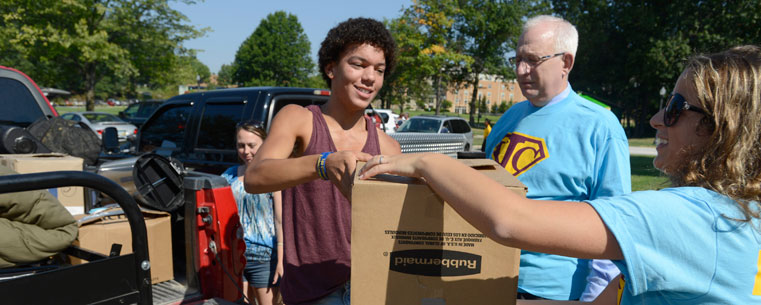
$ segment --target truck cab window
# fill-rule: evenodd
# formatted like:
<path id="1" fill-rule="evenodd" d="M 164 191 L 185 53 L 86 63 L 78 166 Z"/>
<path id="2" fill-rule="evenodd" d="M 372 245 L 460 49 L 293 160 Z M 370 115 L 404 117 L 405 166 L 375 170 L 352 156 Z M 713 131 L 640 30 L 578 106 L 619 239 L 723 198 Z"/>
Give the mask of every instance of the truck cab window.
<path id="1" fill-rule="evenodd" d="M 233 150 L 235 146 L 235 127 L 238 122 L 241 121 L 245 104 L 241 101 L 236 103 L 207 103 L 204 108 L 200 124 L 199 133 L 196 148 L 205 149 L 210 149 Z"/>
<path id="2" fill-rule="evenodd" d="M 158 115 L 157 119 L 151 121 L 151 123 L 143 126 L 141 130 L 140 143 L 141 151 L 145 152 L 149 152 L 161 147 L 171 150 L 181 150 L 184 136 L 187 126 L 188 119 L 192 109 L 190 105 L 178 105 L 180 106 L 168 108 Z"/>
<path id="3" fill-rule="evenodd" d="M 6 109 L 12 109 L 15 111 L 6 111 L 0 112 L 0 122 L 14 122 L 25 127 L 45 115 L 41 110 L 39 105 L 26 86 L 22 83 L 14 79 L 6 78 L 0 78 L 0 104 Z"/>

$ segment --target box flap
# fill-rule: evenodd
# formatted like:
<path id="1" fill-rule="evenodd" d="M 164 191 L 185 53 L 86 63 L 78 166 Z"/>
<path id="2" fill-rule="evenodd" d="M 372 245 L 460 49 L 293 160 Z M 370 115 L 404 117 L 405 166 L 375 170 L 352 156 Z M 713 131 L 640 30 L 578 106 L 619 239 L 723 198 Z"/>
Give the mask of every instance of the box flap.
<path id="1" fill-rule="evenodd" d="M 527 190 L 524 184 L 508 172 L 501 166 L 493 160 L 489 159 L 459 159 L 457 160 L 475 169 L 503 185 L 509 188 Z M 357 174 L 360 169 L 364 166 L 365 162 L 358 162 L 354 176 L 354 185 L 363 184 L 374 184 L 382 182 L 388 182 L 406 184 L 426 184 L 423 180 L 419 179 L 386 174 L 378 175 L 370 179 L 364 180 L 360 180 Z"/>
<path id="2" fill-rule="evenodd" d="M 0 158 L 15 159 L 26 159 L 47 158 L 56 158 L 73 157 L 69 155 L 60 153 L 40 153 L 36 154 L 0 154 Z"/>

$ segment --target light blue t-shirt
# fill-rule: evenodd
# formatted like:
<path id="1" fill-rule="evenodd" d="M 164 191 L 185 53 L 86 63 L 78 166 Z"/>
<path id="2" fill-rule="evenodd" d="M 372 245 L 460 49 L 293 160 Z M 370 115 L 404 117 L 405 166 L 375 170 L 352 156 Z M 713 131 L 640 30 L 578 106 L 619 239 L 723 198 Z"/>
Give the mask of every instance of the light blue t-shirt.
<path id="1" fill-rule="evenodd" d="M 571 201 L 579 201 L 629 193 L 631 189 L 631 178 L 628 142 L 622 127 L 612 112 L 582 98 L 569 87 L 562 93 L 567 95 L 564 99 L 543 107 L 535 107 L 527 100 L 511 107 L 493 127 L 486 141 L 487 156 L 499 163 L 528 187 L 527 197 L 533 199 Z M 567 257 L 527 251 L 522 251 L 518 283 L 520 291 L 546 298 L 560 300 L 578 300 L 587 285 L 586 277 L 590 272 L 590 261 Z M 618 272 L 611 266 L 612 271 L 603 272 Z"/>
<path id="2" fill-rule="evenodd" d="M 755 219 L 748 223 L 731 220 L 726 217 L 744 219 L 737 204 L 727 197 L 706 189 L 695 187 L 680 187 L 654 191 L 636 192 L 626 196 L 589 201 L 617 240 L 624 256 L 623 261 L 614 261 L 624 275 L 625 283 L 621 304 L 645 304 L 649 305 L 672 304 L 761 304 L 761 236 L 758 230 L 761 221 Z"/>
<path id="3" fill-rule="evenodd" d="M 277 259 L 275 246 L 277 239 L 275 231 L 272 193 L 252 194 L 245 192 L 243 182 L 238 177 L 238 166 L 236 165 L 227 169 L 222 175 L 229 183 L 237 205 L 241 225 L 243 229 L 246 248 L 245 256 L 248 260 L 262 262 L 269 261 Z"/>

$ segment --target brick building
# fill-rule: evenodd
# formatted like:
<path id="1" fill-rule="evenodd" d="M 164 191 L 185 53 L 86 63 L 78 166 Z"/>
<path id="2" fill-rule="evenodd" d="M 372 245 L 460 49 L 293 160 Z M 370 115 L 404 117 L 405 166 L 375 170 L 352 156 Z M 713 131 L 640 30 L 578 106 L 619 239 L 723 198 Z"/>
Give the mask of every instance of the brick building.
<path id="1" fill-rule="evenodd" d="M 507 104 L 520 102 L 526 99 L 522 94 L 517 82 L 515 79 L 507 80 L 503 80 L 493 75 L 481 75 L 479 83 L 478 94 L 479 99 L 485 96 L 487 108 L 490 112 L 494 105 L 500 105 L 503 101 Z M 447 91 L 444 99 L 452 102 L 452 106 L 448 111 L 459 113 L 468 113 L 470 108 L 469 103 L 472 97 L 473 90 L 472 86 L 468 86 L 460 89 L 451 89 Z"/>

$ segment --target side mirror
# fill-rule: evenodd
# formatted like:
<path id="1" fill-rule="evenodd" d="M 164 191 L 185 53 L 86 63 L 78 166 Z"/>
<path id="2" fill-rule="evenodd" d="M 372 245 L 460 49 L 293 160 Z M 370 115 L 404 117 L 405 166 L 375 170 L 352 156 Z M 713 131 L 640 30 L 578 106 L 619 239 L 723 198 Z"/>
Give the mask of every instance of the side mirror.
<path id="1" fill-rule="evenodd" d="M 103 148 L 106 153 L 115 153 L 119 152 L 119 148 L 118 133 L 117 129 L 114 127 L 107 127 L 104 131 L 102 135 L 102 142 Z"/>

